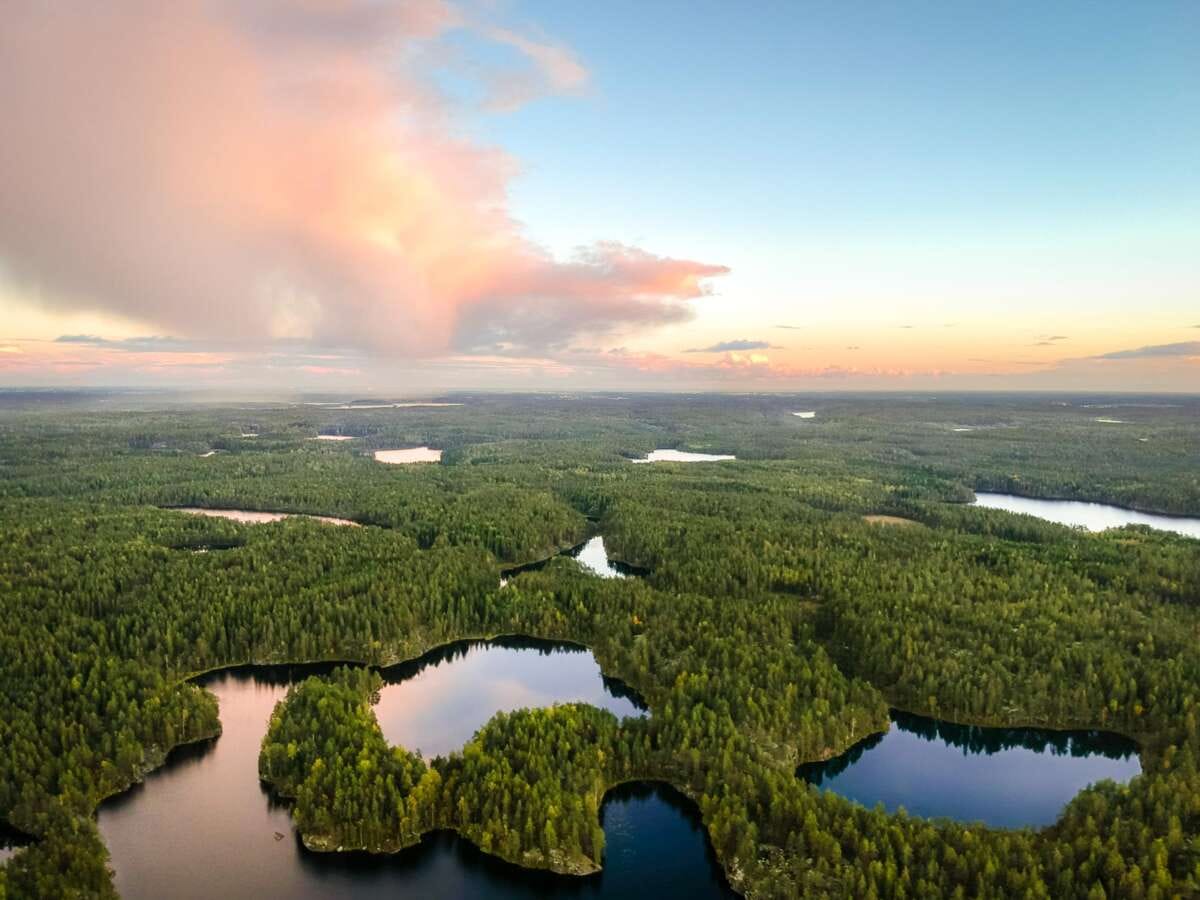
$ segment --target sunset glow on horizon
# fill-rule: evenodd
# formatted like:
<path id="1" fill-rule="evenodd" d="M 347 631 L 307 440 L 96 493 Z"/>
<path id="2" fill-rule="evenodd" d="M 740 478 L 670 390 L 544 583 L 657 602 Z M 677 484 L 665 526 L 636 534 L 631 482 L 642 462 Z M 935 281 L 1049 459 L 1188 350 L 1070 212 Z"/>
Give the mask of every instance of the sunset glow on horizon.
<path id="1" fill-rule="evenodd" d="M 1200 7 L 1188 2 L 857 6 L 838 4 L 682 4 L 339 0 L 119 2 L 65 6 L 18 1 L 0 16 L 0 386 L 146 386 L 395 393 L 467 389 L 1200 391 Z"/>

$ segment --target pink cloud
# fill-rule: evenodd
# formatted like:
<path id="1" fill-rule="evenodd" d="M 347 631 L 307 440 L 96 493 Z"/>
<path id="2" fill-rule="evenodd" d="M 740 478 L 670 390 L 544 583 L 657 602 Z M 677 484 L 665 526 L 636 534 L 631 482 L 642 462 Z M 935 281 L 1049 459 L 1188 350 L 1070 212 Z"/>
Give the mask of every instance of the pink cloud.
<path id="1" fill-rule="evenodd" d="M 589 75 L 585 67 L 568 48 L 547 39 L 535 39 L 506 28 L 493 27 L 485 30 L 486 36 L 492 41 L 510 46 L 532 63 L 529 69 L 503 73 L 492 78 L 487 105 L 493 110 L 509 110 L 523 105 L 533 98 L 547 92 L 572 94 L 581 92 L 588 83 Z"/>
<path id="2" fill-rule="evenodd" d="M 258 2 L 116 0 L 103 4 L 20 4 L 6 12 L 0 35 L 0 107 L 5 115 L 0 151 L 0 260 L 18 277 L 39 283 L 45 303 L 64 310 L 107 310 L 181 337 L 257 341 L 288 338 L 391 355 L 433 355 L 460 348 L 554 348 L 580 334 L 679 321 L 724 267 L 664 257 L 602 241 L 566 261 L 556 260 L 527 238 L 506 209 L 506 186 L 515 165 L 505 154 L 462 139 L 451 101 L 440 95 L 422 70 L 424 51 L 458 28 L 504 43 L 523 54 L 549 89 L 574 92 L 586 83 L 586 70 L 566 48 L 504 29 L 474 25 L 456 7 L 438 0 L 384 4 L 361 0 L 269 0 Z"/>

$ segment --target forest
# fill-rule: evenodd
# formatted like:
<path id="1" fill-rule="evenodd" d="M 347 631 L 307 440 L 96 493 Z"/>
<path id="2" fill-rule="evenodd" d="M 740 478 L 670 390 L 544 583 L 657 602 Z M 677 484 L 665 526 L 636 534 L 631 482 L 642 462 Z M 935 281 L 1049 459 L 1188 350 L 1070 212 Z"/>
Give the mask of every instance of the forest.
<path id="1" fill-rule="evenodd" d="M 666 780 L 695 801 L 729 883 L 747 897 L 1188 897 L 1200 892 L 1200 542 L 1142 526 L 1092 533 L 968 504 L 974 490 L 1088 500 L 1177 515 L 1200 516 L 1200 398 L 1033 396 L 890 396 L 454 395 L 455 407 L 353 410 L 301 401 L 228 406 L 164 398 L 0 395 L 0 823 L 31 843 L 0 866 L 0 898 L 116 896 L 94 811 L 162 763 L 172 748 L 220 733 L 216 698 L 190 680 L 200 673 L 238 664 L 327 661 L 351 664 L 296 686 L 273 714 L 258 764 L 261 777 L 292 804 L 293 821 L 309 847 L 397 852 L 433 829 L 452 829 L 488 853 L 528 866 L 581 875 L 604 864 L 599 806 L 610 787 L 634 779 Z M 835 756 L 887 728 L 889 707 L 965 725 L 1106 729 L 1138 741 L 1144 773 L 1125 785 L 1102 783 L 1080 792 L 1053 826 L 1039 831 L 991 829 L 864 808 L 804 782 L 796 768 Z M 385 742 L 371 707 L 376 671 L 455 640 L 513 634 L 577 642 L 646 701 L 651 715 L 629 721 L 581 704 L 498 714 L 459 752 L 428 760 Z M 500 585 L 500 573 L 596 534 L 644 577 L 604 580 L 561 558 Z M 173 511 L 183 505 L 343 516 L 364 527 L 340 528 L 299 517 L 257 526 Z M 441 464 L 388 466 L 371 460 L 371 450 L 425 445 L 444 450 Z M 737 455 L 726 463 L 629 465 L 655 447 Z M 1117 407 L 1123 425 L 1096 422 Z"/>

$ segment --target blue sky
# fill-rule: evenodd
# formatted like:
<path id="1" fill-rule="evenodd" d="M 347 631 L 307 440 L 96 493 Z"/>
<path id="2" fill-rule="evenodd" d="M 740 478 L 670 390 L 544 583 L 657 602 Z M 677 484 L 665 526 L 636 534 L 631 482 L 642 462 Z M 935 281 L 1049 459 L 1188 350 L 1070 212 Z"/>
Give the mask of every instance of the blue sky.
<path id="1" fill-rule="evenodd" d="M 515 207 L 540 229 L 567 200 L 590 213 L 584 224 L 554 223 L 585 238 L 605 223 L 662 236 L 749 228 L 768 238 L 822 230 L 865 232 L 923 227 L 1010 232 L 1035 222 L 1085 226 L 1099 216 L 1138 216 L 1169 231 L 1200 212 L 1196 149 L 1200 146 L 1200 6 L 1183 3 L 815 4 L 641 3 L 605 3 L 603 16 L 587 4 L 533 3 L 511 9 L 573 47 L 594 77 L 588 97 L 556 98 L 486 122 L 482 132 L 522 161 L 524 172 L 514 186 Z"/>
<path id="2" fill-rule="evenodd" d="M 533 279 L 505 270 L 470 296 L 425 297 L 420 301 L 454 316 L 377 314 L 382 307 L 416 305 L 389 281 L 364 315 L 372 328 L 304 331 L 316 344 L 340 345 L 377 384 L 389 373 L 456 370 L 469 382 L 472 358 L 485 358 L 489 373 L 514 357 L 513 387 L 545 379 L 649 386 L 1075 386 L 1200 389 L 1198 359 L 1185 352 L 1111 357 L 1141 347 L 1189 345 L 1200 332 L 1200 171 L 1200 5 L 1193 3 L 972 3 L 482 2 L 454 6 L 427 0 L 411 5 L 437 25 L 395 24 L 396 44 L 416 47 L 428 88 L 449 92 L 435 111 L 439 129 L 480 154 L 503 153 L 503 212 L 527 243 L 517 250 L 569 260 L 576 247 L 636 247 L 621 263 L 642 273 L 643 252 L 676 274 L 672 287 L 647 299 L 644 280 L 622 276 L 598 299 L 585 287 L 614 264 L 606 249 L 582 268 L 549 268 Z M 214 336 L 171 310 L 96 299 L 90 306 L 49 301 L 45 279 L 14 279 L 0 300 L 40 335 L 104 331 L 103 338 Z M 381 355 L 371 341 L 397 321 L 401 330 L 438 329 L 436 364 L 401 341 Z M 311 34 L 336 35 L 315 62 L 361 63 L 373 46 L 346 47 L 343 23 L 304 22 Z M 740 341 L 768 344 L 772 350 L 703 360 L 680 356 L 688 349 Z M 523 79 L 520 101 L 495 108 L 496 74 Z M 452 171 L 431 173 L 428 191 L 458 195 Z M 0 268 L 27 271 L 0 231 Z M 406 243 L 387 236 L 387 246 L 407 268 Z M 577 309 L 586 328 L 560 326 Z M 486 180 L 472 161 L 463 182 Z M 213 19 L 204 0 L 183 4 Z M 436 167 L 436 153 L 406 156 Z"/>

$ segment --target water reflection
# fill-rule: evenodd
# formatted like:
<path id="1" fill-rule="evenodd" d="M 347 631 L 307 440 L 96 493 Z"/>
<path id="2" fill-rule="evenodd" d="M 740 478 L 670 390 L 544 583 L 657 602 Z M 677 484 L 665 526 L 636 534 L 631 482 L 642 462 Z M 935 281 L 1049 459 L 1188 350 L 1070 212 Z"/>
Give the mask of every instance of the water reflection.
<path id="1" fill-rule="evenodd" d="M 111 853 L 117 889 L 124 898 L 287 897 L 305 899 L 331 896 L 441 898 L 625 897 L 643 895 L 648 884 L 659 898 L 732 897 L 690 802 L 665 786 L 618 788 L 607 795 L 601 812 L 608 843 L 603 873 L 583 879 L 525 870 L 488 856 L 453 834 L 433 834 L 416 847 L 391 856 L 360 854 L 314 854 L 304 849 L 292 828 L 287 804 L 275 800 L 257 777 L 257 757 L 271 711 L 291 684 L 311 674 L 328 673 L 334 664 L 232 668 L 198 679 L 218 696 L 223 730 L 221 737 L 175 750 L 166 765 L 141 784 L 101 806 L 98 826 Z M 636 693 L 603 676 L 590 652 L 575 646 L 511 637 L 496 642 L 464 642 L 444 647 L 414 662 L 381 670 L 386 681 L 376 712 L 389 739 L 424 749 L 426 756 L 458 747 L 503 704 L 535 698 L 538 703 L 584 699 L 620 714 L 642 714 Z"/>
<path id="2" fill-rule="evenodd" d="M 1032 515 L 1056 523 L 1098 531 L 1130 525 L 1145 525 L 1155 529 L 1169 531 L 1189 537 L 1200 538 L 1200 519 L 1139 512 L 1111 505 L 1089 502 L 1039 499 L 999 493 L 977 492 L 974 504 L 982 507 Z"/>
<path id="3" fill-rule="evenodd" d="M 441 648 L 415 662 L 382 670 L 385 682 L 375 712 L 387 741 L 421 752 L 426 756 L 443 755 L 459 748 L 497 712 L 542 707 L 564 702 L 584 702 L 608 710 L 619 717 L 644 715 L 644 707 L 630 689 L 615 696 L 607 687 L 615 680 L 605 679 L 591 652 L 580 646 L 518 638 L 506 638 L 490 642 L 462 642 Z"/>
<path id="4" fill-rule="evenodd" d="M 432 463 L 440 462 L 443 452 L 439 449 L 433 449 L 425 446 L 415 448 L 376 450 L 373 455 L 375 460 L 383 463 L 390 464 Z"/>
<path id="5" fill-rule="evenodd" d="M 694 804 L 668 786 L 656 783 L 638 783 L 619 786 L 606 795 L 600 814 L 607 842 L 603 871 L 587 878 L 572 878 L 520 867 L 486 854 L 451 832 L 437 832 L 426 836 L 420 845 L 389 857 L 363 853 L 315 854 L 298 845 L 300 868 L 326 896 L 430 898 L 436 900 L 483 898 L 490 900 L 525 900 L 529 898 L 593 898 L 597 900 L 651 896 L 665 900 L 702 900 L 735 897 L 718 865 Z"/>
<path id="6" fill-rule="evenodd" d="M 618 578 L 632 576 L 645 576 L 649 570 L 609 558 L 603 537 L 598 534 L 585 542 L 563 551 L 555 556 L 506 569 L 502 572 L 501 587 L 514 576 L 523 572 L 541 570 L 553 559 L 562 556 L 573 558 L 587 571 L 604 578 Z"/>
<path id="7" fill-rule="evenodd" d="M 630 459 L 634 463 L 677 462 L 687 463 L 692 462 L 727 461 L 736 459 L 736 455 L 726 454 L 710 454 L 669 449 L 656 449 L 648 454 L 644 459 Z"/>
<path id="8" fill-rule="evenodd" d="M 232 509 L 223 509 L 192 507 L 165 507 L 166 510 L 201 516 L 227 519 L 243 524 L 264 524 L 277 522 L 290 517 L 297 517 L 309 519 L 327 524 L 356 527 L 360 524 L 348 519 L 327 516 L 298 513 Z"/>
<path id="9" fill-rule="evenodd" d="M 809 782 L 871 807 L 881 802 L 890 812 L 902 806 L 913 815 L 983 822 L 998 827 L 1039 827 L 1053 823 L 1067 802 L 1090 783 L 1109 778 L 1123 783 L 1141 771 L 1135 742 L 1103 731 L 1062 731 L 1027 728 L 991 728 L 951 723 L 893 710 L 890 731 L 866 738 L 837 759 L 801 766 L 797 774 Z"/>
<path id="10" fill-rule="evenodd" d="M 5 863 L 17 853 L 30 844 L 30 838 L 0 821 L 0 864 Z"/>

